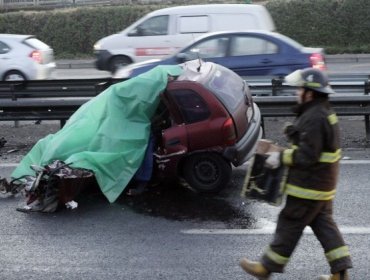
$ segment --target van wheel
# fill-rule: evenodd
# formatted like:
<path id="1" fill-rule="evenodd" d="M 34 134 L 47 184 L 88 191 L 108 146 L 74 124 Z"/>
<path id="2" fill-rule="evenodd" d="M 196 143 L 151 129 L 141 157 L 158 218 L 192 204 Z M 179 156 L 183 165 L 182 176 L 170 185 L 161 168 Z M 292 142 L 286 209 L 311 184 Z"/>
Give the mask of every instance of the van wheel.
<path id="1" fill-rule="evenodd" d="M 12 70 L 4 74 L 3 79 L 5 81 L 22 81 L 26 80 L 26 78 L 22 72 L 16 70 Z"/>
<path id="2" fill-rule="evenodd" d="M 214 153 L 203 153 L 199 154 L 193 155 L 187 158 L 183 166 L 183 175 L 185 180 L 191 187 L 199 192 L 204 193 L 214 193 L 218 192 L 227 185 L 231 177 L 232 170 L 229 162 L 228 162 L 219 155 Z"/>
<path id="3" fill-rule="evenodd" d="M 113 73 L 116 71 L 120 68 L 127 65 L 132 63 L 131 59 L 126 56 L 116 56 L 112 57 L 109 64 L 109 68 L 112 73 Z"/>

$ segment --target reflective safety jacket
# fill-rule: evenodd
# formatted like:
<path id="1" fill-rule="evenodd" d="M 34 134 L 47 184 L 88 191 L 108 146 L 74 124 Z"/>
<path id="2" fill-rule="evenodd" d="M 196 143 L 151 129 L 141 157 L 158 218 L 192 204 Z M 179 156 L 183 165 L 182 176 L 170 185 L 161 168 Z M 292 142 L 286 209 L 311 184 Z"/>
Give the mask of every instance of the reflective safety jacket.
<path id="1" fill-rule="evenodd" d="M 302 104 L 297 107 L 297 117 L 294 122 L 287 135 L 292 144 L 290 148 L 283 151 L 281 156 L 281 160 L 284 165 L 289 166 L 289 172 L 286 185 L 286 194 L 300 198 L 314 200 L 330 200 L 334 198 L 339 168 L 339 161 L 341 157 L 338 119 L 336 115 L 330 107 L 328 100 L 316 99 L 310 102 Z"/>

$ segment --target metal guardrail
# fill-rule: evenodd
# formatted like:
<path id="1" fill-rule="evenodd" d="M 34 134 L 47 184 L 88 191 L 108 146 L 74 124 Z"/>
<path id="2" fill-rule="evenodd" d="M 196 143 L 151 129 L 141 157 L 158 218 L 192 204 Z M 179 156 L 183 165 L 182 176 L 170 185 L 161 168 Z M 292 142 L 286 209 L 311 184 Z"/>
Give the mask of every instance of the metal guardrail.
<path id="1" fill-rule="evenodd" d="M 0 82 L 0 121 L 39 120 L 60 120 L 61 125 L 83 104 L 95 96 L 111 85 L 121 80 L 107 79 L 51 80 L 18 82 L 12 81 L 4 82 Z M 331 96 L 331 103 L 338 116 L 364 116 L 365 122 L 366 139 L 370 141 L 370 124 L 369 120 L 370 112 L 370 80 L 362 82 L 355 83 L 349 83 L 333 84 L 333 88 L 337 91 L 341 88 L 353 94 L 338 94 Z M 252 85 L 252 92 L 255 94 L 254 99 L 261 111 L 263 118 L 268 117 L 281 117 L 294 115 L 290 108 L 296 103 L 296 99 L 292 95 L 291 88 L 286 87 L 281 81 L 276 80 L 272 80 L 271 84 L 256 84 Z M 362 94 L 353 93 L 355 89 L 357 93 L 361 92 Z"/>
<path id="2" fill-rule="evenodd" d="M 336 80 L 330 83 L 337 94 L 330 97 L 331 104 L 338 116 L 364 116 L 366 139 L 370 141 L 370 77 L 368 76 L 367 80 L 343 81 Z M 255 101 L 259 106 L 263 117 L 293 116 L 294 114 L 289 110 L 296 102 L 296 98 L 291 96 L 295 90 L 284 84 L 282 79 L 272 79 L 270 84 L 252 84 L 252 89 L 255 96 Z M 261 98 L 258 96 L 266 96 Z"/>
<path id="3" fill-rule="evenodd" d="M 370 141 L 370 124 L 369 120 L 370 112 L 370 95 L 344 96 L 335 95 L 330 98 L 330 102 L 332 107 L 335 111 L 338 116 L 364 116 L 366 140 Z M 261 111 L 262 117 L 262 123 L 266 117 L 278 117 L 295 116 L 291 109 L 294 104 L 296 104 L 296 98 L 292 96 L 279 96 L 273 97 L 261 96 L 257 96 L 253 99 L 258 105 Z"/>
<path id="4" fill-rule="evenodd" d="M 67 80 L 51 80 L 29 81 L 0 81 L 0 121 L 10 121 L 33 120 L 39 121 L 46 120 L 59 120 L 62 127 L 68 118 L 84 103 L 101 92 L 112 84 L 120 81 L 119 80 L 107 79 L 71 79 Z"/>
<path id="5" fill-rule="evenodd" d="M 60 7 L 64 7 L 80 5 L 85 5 L 108 4 L 114 4 L 115 2 L 116 1 L 106 0 L 0 0 L 0 8 L 15 8 L 36 6 Z M 130 4 L 131 1 L 122 1 L 122 4 Z"/>
<path id="6" fill-rule="evenodd" d="M 370 90 L 370 76 L 364 75 L 359 76 L 359 75 L 354 76 L 352 75 L 341 75 L 334 78 L 336 79 L 331 79 L 331 85 L 335 91 L 339 94 L 351 94 L 349 95 L 358 94 L 369 94 Z M 247 79 L 252 89 L 253 94 L 256 95 L 276 96 L 283 95 L 294 95 L 295 90 L 284 83 L 282 79 L 274 78 L 272 76 L 270 81 L 263 81 L 254 79 Z"/>
<path id="7" fill-rule="evenodd" d="M 94 97 L 110 85 L 117 82 L 121 81 L 123 80 L 103 79 L 70 79 L 66 80 L 45 80 L 23 81 L 0 81 L 0 100 L 8 99 L 15 100 L 26 98 L 40 98 L 44 97 L 47 98 L 70 97 Z"/>

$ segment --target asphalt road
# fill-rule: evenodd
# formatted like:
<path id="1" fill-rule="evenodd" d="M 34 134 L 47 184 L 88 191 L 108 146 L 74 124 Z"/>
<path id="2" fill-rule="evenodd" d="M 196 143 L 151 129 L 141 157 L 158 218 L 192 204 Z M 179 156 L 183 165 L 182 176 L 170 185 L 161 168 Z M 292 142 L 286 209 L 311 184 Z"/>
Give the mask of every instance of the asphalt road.
<path id="1" fill-rule="evenodd" d="M 0 199 L 0 279 L 13 280 L 33 279 L 44 280 L 58 279 L 89 280 L 111 279 L 160 280 L 200 279 L 204 280 L 227 279 L 249 279 L 238 266 L 239 259 L 245 255 L 255 259 L 259 257 L 271 238 L 279 208 L 264 203 L 245 200 L 239 196 L 246 166 L 233 170 L 233 179 L 230 185 L 218 195 L 213 197 L 202 197 L 185 188 L 173 185 L 169 186 L 157 186 L 141 197 L 131 198 L 124 196 L 111 205 L 98 191 L 86 194 L 78 200 L 80 206 L 73 211 L 64 209 L 52 214 L 22 213 L 15 210 L 24 201 L 21 197 Z M 355 266 L 351 275 L 353 280 L 362 280 L 369 279 L 370 271 L 369 263 L 370 205 L 368 201 L 370 194 L 368 185 L 370 160 L 359 160 L 353 159 L 341 161 L 341 174 L 335 206 L 335 217 L 350 248 Z M 312 233 L 308 232 L 302 239 L 286 270 L 286 274 L 276 276 L 272 279 L 289 280 L 312 280 L 320 273 L 329 272 L 322 249 Z M 0 176 L 8 176 L 14 166 L 10 165 L 1 165 Z"/>
<path id="2" fill-rule="evenodd" d="M 24 203 L 23 197 L 0 198 L 0 280 L 52 280 L 56 279 L 81 280 L 149 280 L 176 280 L 189 279 L 210 280 L 237 279 L 252 280 L 238 266 L 239 259 L 245 255 L 257 260 L 272 237 L 279 208 L 264 203 L 247 200 L 240 197 L 240 190 L 244 180 L 245 166 L 233 170 L 233 180 L 225 190 L 216 196 L 200 196 L 185 188 L 174 185 L 161 185 L 153 188 L 142 196 L 134 198 L 122 196 L 115 203 L 109 204 L 99 191 L 88 193 L 78 199 L 78 209 L 72 210 L 63 209 L 53 214 L 30 213 L 26 214 L 16 211 L 16 207 Z M 352 150 L 345 150 L 345 156 L 351 160 L 342 160 L 338 192 L 335 202 L 335 217 L 349 246 L 353 258 L 354 268 L 351 272 L 351 280 L 363 280 L 370 279 L 369 251 L 370 245 L 370 202 L 369 173 L 370 157 L 369 150 Z M 330 272 L 322 249 L 312 233 L 306 232 L 286 269 L 286 274 L 274 275 L 273 279 L 282 280 L 314 280 L 318 274 Z M 57 69 L 57 78 L 93 78 L 108 77 L 110 73 L 89 69 Z M 359 68 L 359 64 L 336 63 L 337 71 L 349 71 L 353 74 L 355 67 Z M 0 164 L 0 176 L 8 178 L 15 164 Z M 368 71 L 368 65 L 359 71 Z"/>

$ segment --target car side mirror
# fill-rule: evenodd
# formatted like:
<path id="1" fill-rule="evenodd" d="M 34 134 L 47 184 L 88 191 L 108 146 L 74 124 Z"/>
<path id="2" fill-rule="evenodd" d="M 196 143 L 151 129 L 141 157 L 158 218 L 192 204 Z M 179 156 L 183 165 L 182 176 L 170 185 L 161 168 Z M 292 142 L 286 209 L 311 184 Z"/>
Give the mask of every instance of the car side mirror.
<path id="1" fill-rule="evenodd" d="M 130 31 L 128 34 L 129 37 L 134 36 L 142 36 L 146 35 L 143 33 L 145 33 L 145 29 L 140 26 L 137 26 L 137 27 Z"/>
<path id="2" fill-rule="evenodd" d="M 188 57 L 186 53 L 180 53 L 176 55 L 177 61 L 180 63 L 182 63 L 188 60 Z"/>

